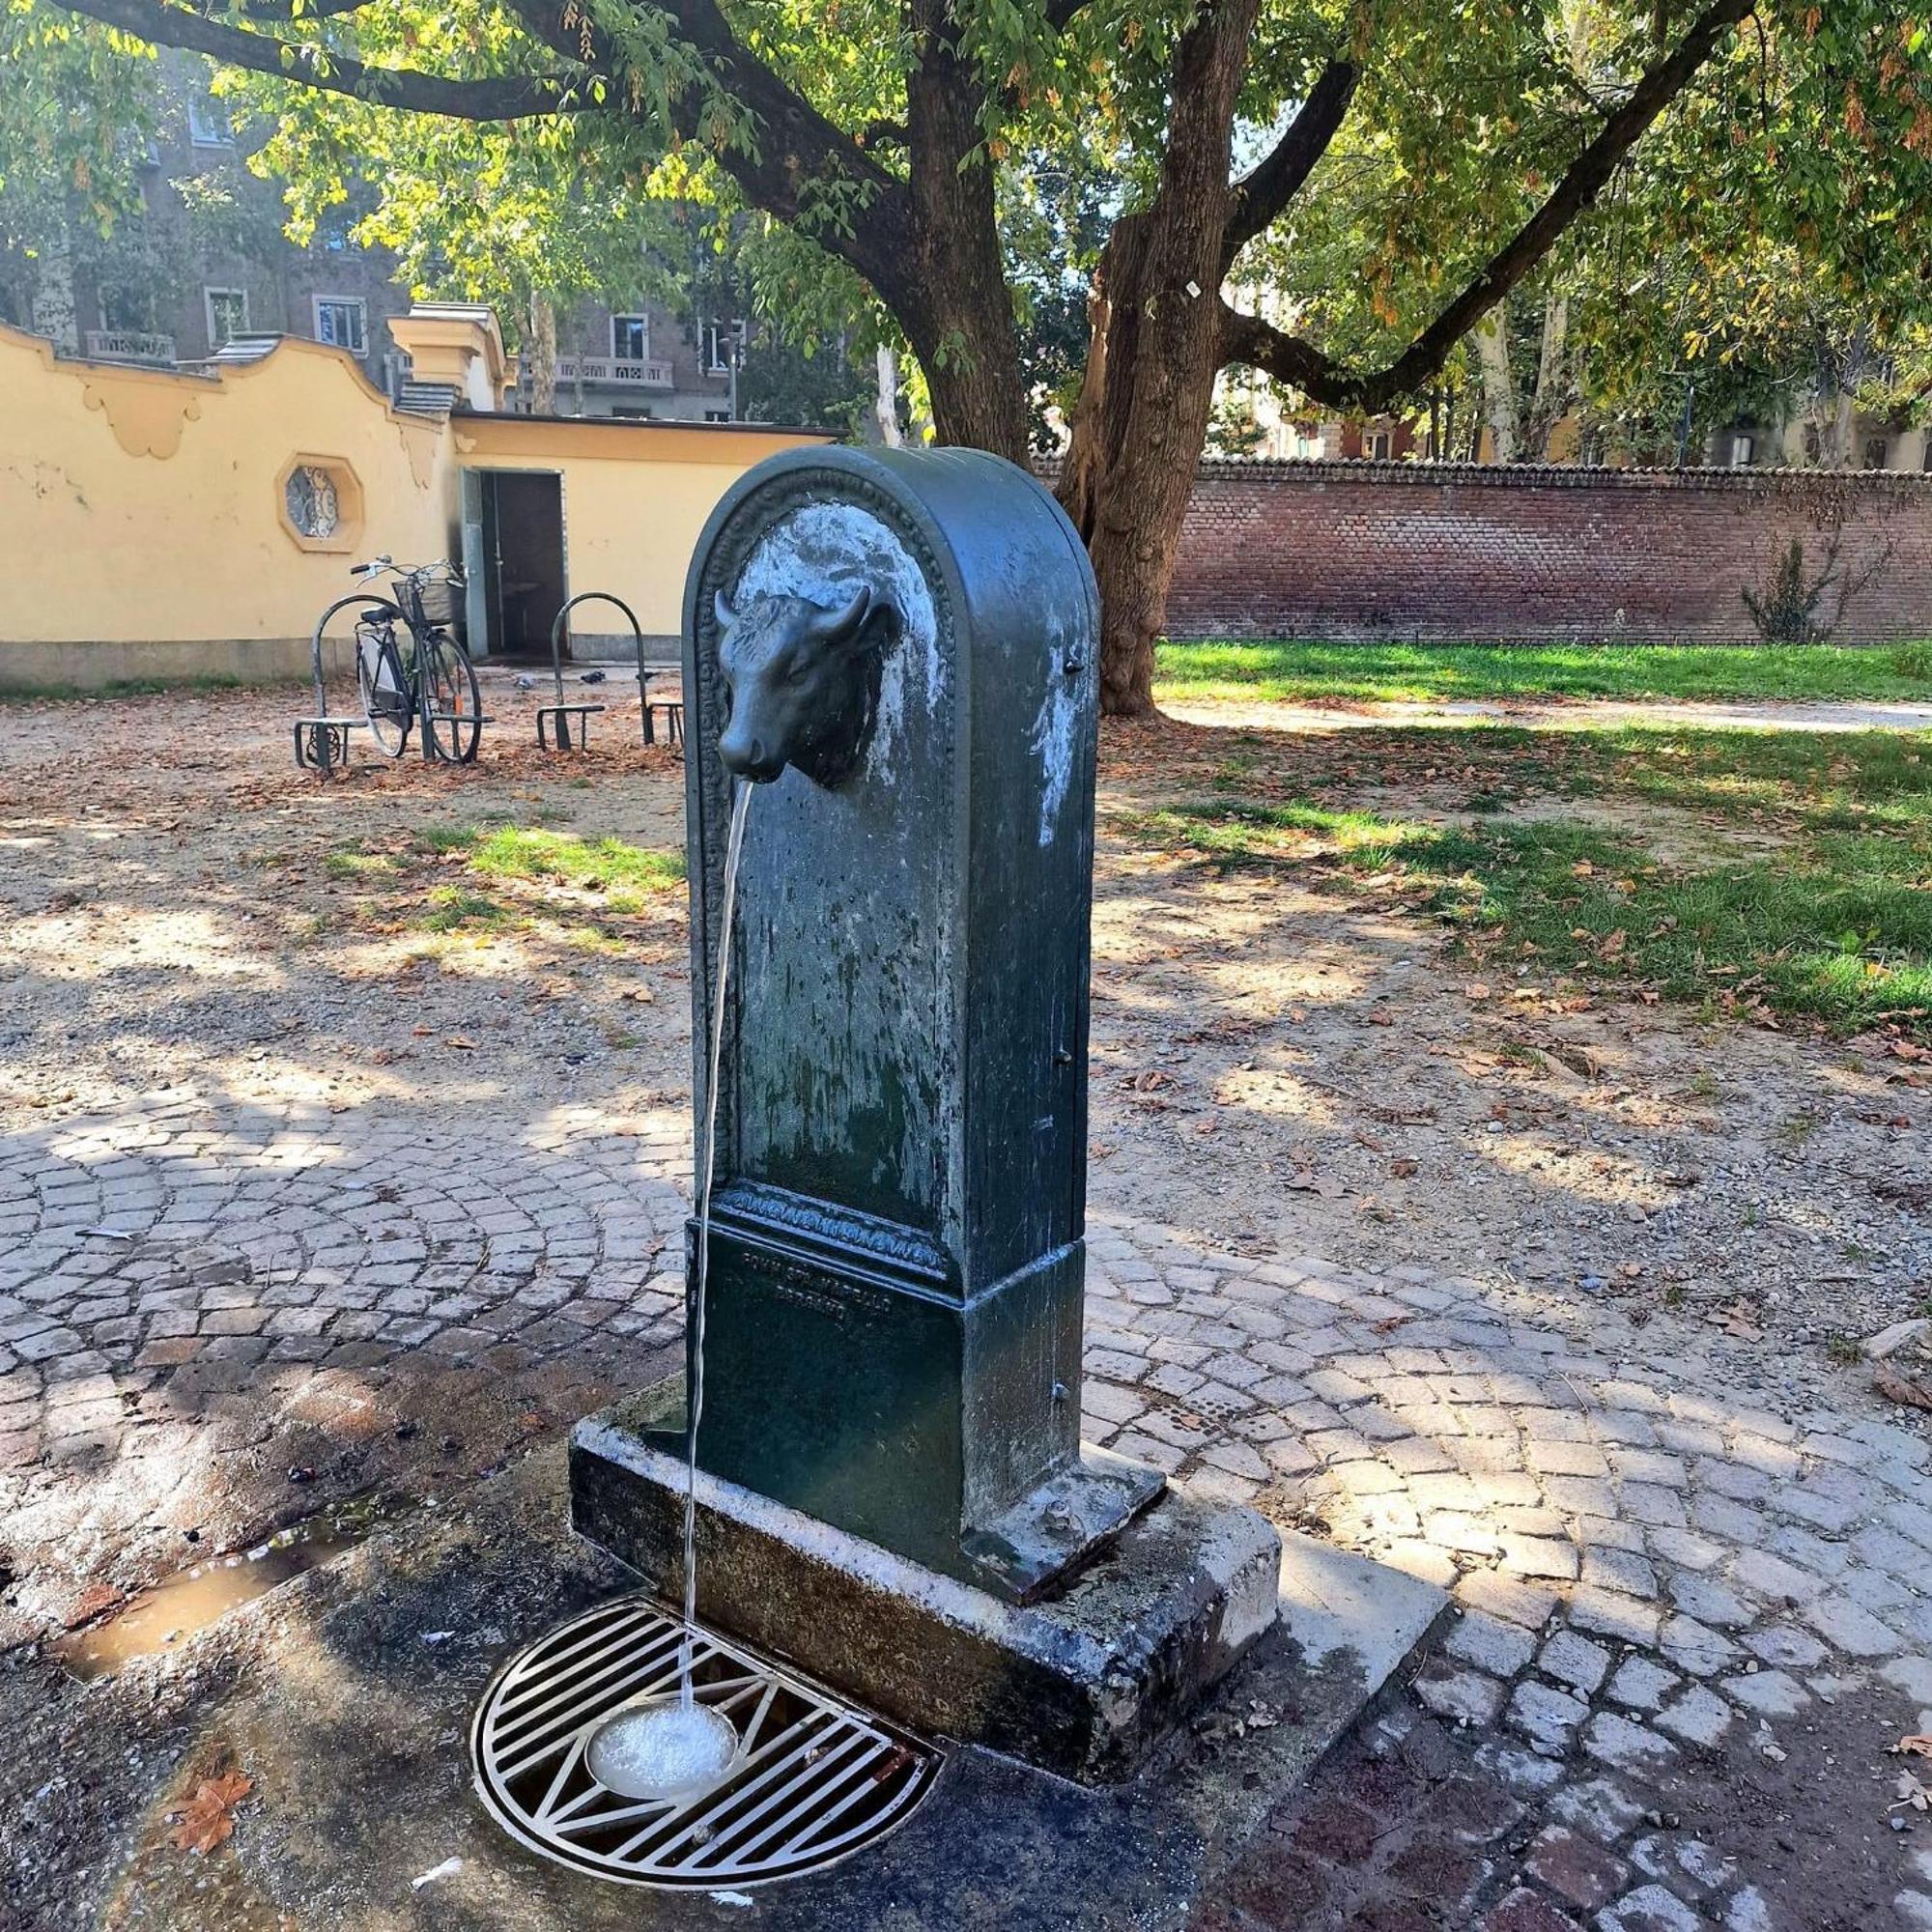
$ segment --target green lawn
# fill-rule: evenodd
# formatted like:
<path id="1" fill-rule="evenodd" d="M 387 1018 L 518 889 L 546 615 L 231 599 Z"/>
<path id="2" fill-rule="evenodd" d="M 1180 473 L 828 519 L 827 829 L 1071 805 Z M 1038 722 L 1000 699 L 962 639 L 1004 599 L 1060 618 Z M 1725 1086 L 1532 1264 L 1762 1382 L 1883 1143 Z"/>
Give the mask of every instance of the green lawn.
<path id="1" fill-rule="evenodd" d="M 1825 645 L 1749 646 L 1582 646 L 1376 645 L 1278 641 L 1247 643 L 1169 641 L 1157 648 L 1156 700 L 1214 697 L 1248 701 L 1321 698 L 1415 702 L 1535 696 L 1627 698 L 1874 700 L 1932 698 L 1932 641 L 1855 649 Z"/>
<path id="2" fill-rule="evenodd" d="M 1450 925 L 1474 971 L 1529 965 L 1560 977 L 1724 1009 L 1813 1021 L 1839 1035 L 1889 1023 L 1921 1040 L 1932 1039 L 1932 733 L 1594 732 L 1555 746 L 1540 734 L 1475 728 L 1445 757 L 1442 731 L 1375 731 L 1340 764 L 1303 768 L 1304 795 L 1292 796 L 1295 767 L 1225 760 L 1205 772 L 1211 795 L 1178 796 L 1128 820 L 1131 836 L 1215 867 L 1286 868 L 1314 882 L 1377 875 L 1379 905 Z M 1643 809 L 1654 802 L 1708 823 L 1711 838 L 1690 862 L 1666 860 L 1644 840 Z M 1354 807 L 1347 796 L 1357 782 L 1413 793 L 1445 817 Z M 1563 798 L 1610 801 L 1623 809 L 1614 826 L 1545 811 Z M 1537 820 L 1512 820 L 1510 806 L 1528 796 L 1541 801 Z"/>

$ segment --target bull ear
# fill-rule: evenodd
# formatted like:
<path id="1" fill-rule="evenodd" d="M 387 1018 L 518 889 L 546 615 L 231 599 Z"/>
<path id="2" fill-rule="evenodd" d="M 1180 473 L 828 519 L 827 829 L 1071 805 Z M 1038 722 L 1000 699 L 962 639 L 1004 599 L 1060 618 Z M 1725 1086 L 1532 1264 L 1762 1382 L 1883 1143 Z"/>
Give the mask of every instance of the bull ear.
<path id="1" fill-rule="evenodd" d="M 808 636 L 831 643 L 841 643 L 855 640 L 865 624 L 873 605 L 873 593 L 868 585 L 861 584 L 844 607 L 823 611 L 808 624 Z"/>
<path id="2" fill-rule="evenodd" d="M 717 622 L 722 629 L 728 629 L 733 626 L 736 620 L 736 612 L 724 591 L 721 588 L 714 593 L 714 611 Z"/>

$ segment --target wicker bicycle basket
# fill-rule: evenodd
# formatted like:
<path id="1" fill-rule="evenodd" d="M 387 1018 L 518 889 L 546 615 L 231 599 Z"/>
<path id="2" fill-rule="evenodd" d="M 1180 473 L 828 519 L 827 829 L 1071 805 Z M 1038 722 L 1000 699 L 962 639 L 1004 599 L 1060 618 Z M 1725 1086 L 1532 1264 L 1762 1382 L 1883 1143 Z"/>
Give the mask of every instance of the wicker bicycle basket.
<path id="1" fill-rule="evenodd" d="M 430 582 L 413 593 L 417 602 L 416 618 L 421 625 L 436 627 L 451 627 L 457 622 L 460 612 L 460 585 L 448 580 L 437 579 Z"/>

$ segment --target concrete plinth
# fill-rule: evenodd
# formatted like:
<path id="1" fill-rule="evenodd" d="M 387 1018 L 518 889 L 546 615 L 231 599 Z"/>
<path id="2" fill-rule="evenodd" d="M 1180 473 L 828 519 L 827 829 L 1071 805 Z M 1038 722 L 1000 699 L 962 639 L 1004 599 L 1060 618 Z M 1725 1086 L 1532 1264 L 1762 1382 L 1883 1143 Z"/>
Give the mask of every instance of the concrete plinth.
<path id="1" fill-rule="evenodd" d="M 698 1606 L 701 1621 L 794 1664 L 816 1680 L 926 1735 L 987 1747 L 1085 1783 L 1122 1777 L 1182 1719 L 1276 1618 L 1281 1541 L 1254 1511 L 1167 1494 L 1129 1524 L 1106 1552 L 1054 1598 L 1018 1606 L 751 1492 L 699 1471 L 697 1494 Z M 679 1390 L 663 1386 L 578 1425 L 569 1451 L 574 1528 L 638 1571 L 668 1604 L 681 1596 L 685 1463 L 647 1439 Z"/>

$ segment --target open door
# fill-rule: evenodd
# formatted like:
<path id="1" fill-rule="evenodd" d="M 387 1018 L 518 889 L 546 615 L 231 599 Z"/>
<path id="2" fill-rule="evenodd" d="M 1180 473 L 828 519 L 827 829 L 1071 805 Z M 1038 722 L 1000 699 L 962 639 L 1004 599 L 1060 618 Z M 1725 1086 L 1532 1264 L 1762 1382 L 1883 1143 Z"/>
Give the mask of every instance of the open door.
<path id="1" fill-rule="evenodd" d="M 463 557 L 467 582 L 466 613 L 471 657 L 503 656 L 548 660 L 553 622 L 568 597 L 561 474 L 555 471 L 466 469 L 462 472 Z"/>
<path id="2" fill-rule="evenodd" d="M 492 632 L 491 613 L 500 608 L 497 583 L 500 573 L 489 526 L 492 521 L 488 472 L 466 469 L 460 472 L 462 524 L 461 532 L 461 560 L 466 582 L 466 649 L 474 660 L 490 656 L 498 641 Z"/>

